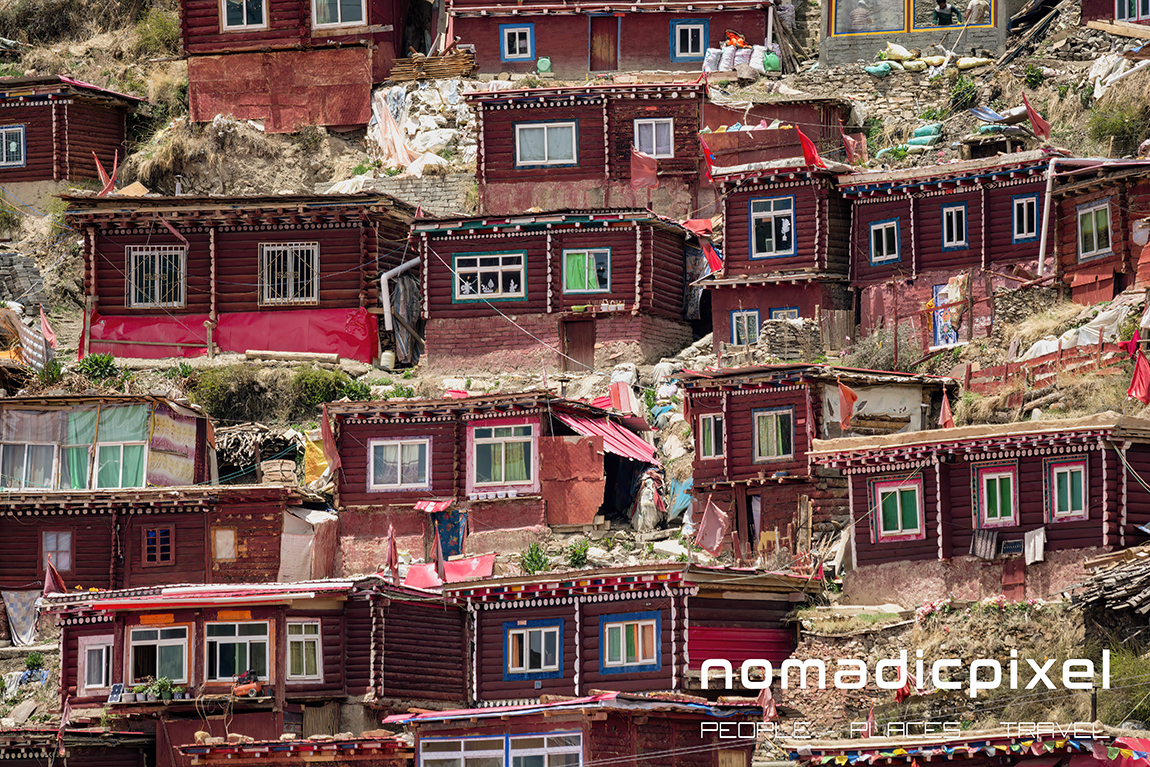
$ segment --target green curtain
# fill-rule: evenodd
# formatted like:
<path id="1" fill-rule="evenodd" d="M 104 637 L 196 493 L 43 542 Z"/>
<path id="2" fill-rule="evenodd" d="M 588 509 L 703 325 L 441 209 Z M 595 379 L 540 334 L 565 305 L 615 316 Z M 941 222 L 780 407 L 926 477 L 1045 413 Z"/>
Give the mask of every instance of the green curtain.
<path id="1" fill-rule="evenodd" d="M 587 253 L 577 251 L 566 253 L 566 263 L 565 274 L 566 290 L 573 291 L 583 291 L 588 289 L 587 276 Z"/>
<path id="2" fill-rule="evenodd" d="M 504 443 L 505 452 L 504 461 L 505 472 L 504 481 L 508 483 L 526 481 L 530 479 L 529 451 L 531 442 L 517 442 L 515 443 Z"/>
<path id="3" fill-rule="evenodd" d="M 149 407 L 145 404 L 112 407 L 106 407 L 101 410 L 98 439 L 101 443 L 116 442 L 139 442 L 146 441 Z"/>
<path id="4" fill-rule="evenodd" d="M 66 445 L 63 450 L 60 485 L 62 489 L 87 489 L 89 482 L 90 447 L 94 443 L 97 418 L 97 408 L 71 410 L 67 412 Z"/>
<path id="5" fill-rule="evenodd" d="M 122 449 L 121 445 L 98 445 L 96 456 L 96 488 L 116 488 L 121 487 Z"/>

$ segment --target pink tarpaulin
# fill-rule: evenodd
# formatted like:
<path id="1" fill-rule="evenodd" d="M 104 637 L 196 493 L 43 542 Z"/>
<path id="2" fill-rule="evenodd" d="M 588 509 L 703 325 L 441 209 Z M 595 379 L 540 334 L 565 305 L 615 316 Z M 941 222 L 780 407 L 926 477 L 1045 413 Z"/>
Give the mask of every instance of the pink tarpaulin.
<path id="1" fill-rule="evenodd" d="M 408 587 L 424 589 L 438 589 L 442 587 L 443 583 L 436 572 L 436 564 L 432 561 L 431 563 L 411 565 L 405 578 L 403 585 Z"/>
<path id="2" fill-rule="evenodd" d="M 496 555 L 492 553 L 458 560 L 454 560 L 444 563 L 445 574 L 448 583 L 456 583 L 471 579 L 492 577 Z"/>
<path id="3" fill-rule="evenodd" d="M 212 339 L 219 351 L 241 353 L 252 350 L 316 353 L 335 353 L 345 358 L 371 363 L 378 354 L 377 318 L 364 309 L 295 310 L 220 314 Z M 206 354 L 206 314 L 174 315 L 164 317 L 118 316 L 103 316 L 93 312 L 91 319 L 91 342 L 88 349 L 81 347 L 81 356 L 93 353 L 112 353 L 119 357 L 155 358 L 200 356 Z"/>
<path id="4" fill-rule="evenodd" d="M 429 512 L 439 512 L 448 508 L 454 502 L 451 498 L 444 500 L 427 500 L 416 502 L 414 509 Z"/>
<path id="5" fill-rule="evenodd" d="M 631 432 L 606 418 L 594 419 L 557 414 L 561 420 L 579 434 L 583 436 L 601 436 L 604 440 L 604 446 L 607 451 L 623 457 L 658 465 L 655 448 Z"/>

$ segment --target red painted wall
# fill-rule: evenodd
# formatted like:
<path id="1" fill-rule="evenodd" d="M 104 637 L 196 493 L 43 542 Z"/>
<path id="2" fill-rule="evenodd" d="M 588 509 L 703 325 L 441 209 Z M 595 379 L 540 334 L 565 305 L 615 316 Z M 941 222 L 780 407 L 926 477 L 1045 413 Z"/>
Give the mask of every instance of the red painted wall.
<path id="1" fill-rule="evenodd" d="M 781 283 L 711 288 L 713 337 L 715 354 L 719 353 L 721 343 L 732 343 L 731 312 L 744 310 L 759 309 L 761 322 L 770 319 L 770 309 L 798 307 L 800 319 L 815 319 L 817 312 L 832 310 L 853 310 L 851 294 L 842 289 L 841 285 L 822 282 L 806 282 L 796 285 Z"/>

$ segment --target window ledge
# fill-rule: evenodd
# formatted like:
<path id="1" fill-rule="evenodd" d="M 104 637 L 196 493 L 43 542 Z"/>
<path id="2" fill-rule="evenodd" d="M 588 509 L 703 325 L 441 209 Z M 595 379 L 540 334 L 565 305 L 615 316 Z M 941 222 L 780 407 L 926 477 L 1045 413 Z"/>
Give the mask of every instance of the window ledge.
<path id="1" fill-rule="evenodd" d="M 504 493 L 504 497 L 498 497 L 496 492 L 475 492 L 469 494 L 467 500 L 473 503 L 485 503 L 541 499 L 543 495 L 537 494 L 521 494 L 511 495 Z M 478 497 L 486 495 L 495 497 Z"/>

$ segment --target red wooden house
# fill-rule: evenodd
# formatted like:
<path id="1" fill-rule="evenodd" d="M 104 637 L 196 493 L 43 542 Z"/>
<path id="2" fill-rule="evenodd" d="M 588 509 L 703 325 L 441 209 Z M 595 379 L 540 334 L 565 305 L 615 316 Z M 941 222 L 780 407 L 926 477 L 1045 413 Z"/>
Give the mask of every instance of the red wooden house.
<path id="1" fill-rule="evenodd" d="M 809 594 L 822 588 L 821 580 L 807 575 L 764 573 L 666 563 L 630 567 L 488 579 L 445 585 L 445 595 L 469 606 L 469 632 L 476 651 L 470 669 L 470 694 L 473 702 L 494 705 L 528 702 L 542 695 L 581 696 L 603 689 L 634 692 L 699 690 L 703 660 L 726 660 L 736 672 L 747 658 L 763 658 L 777 664 L 791 655 L 795 640 L 794 630 L 783 623 L 783 617 Z M 708 685 L 711 697 L 722 692 L 721 675 L 716 672 Z"/>
<path id="2" fill-rule="evenodd" d="M 779 547 L 793 551 L 807 549 L 814 530 L 832 522 L 846 522 L 849 512 L 848 487 L 839 473 L 807 461 L 813 440 L 844 435 L 838 383 L 845 384 L 858 394 L 846 433 L 854 435 L 933 434 L 944 388 L 956 385 L 948 379 L 897 373 L 883 373 L 814 365 L 776 365 L 683 375 L 685 415 L 692 426 L 695 442 L 693 485 L 697 510 L 703 501 L 713 501 L 733 518 L 733 535 L 739 538 L 743 552 Z"/>
<path id="3" fill-rule="evenodd" d="M 423 301 L 429 366 L 455 370 L 460 365 L 482 366 L 491 369 L 539 369 L 584 371 L 608 364 L 610 356 L 625 344 L 632 356 L 651 362 L 679 350 L 692 341 L 692 331 L 684 316 L 687 229 L 647 210 L 534 213 L 516 216 L 445 220 L 418 220 L 414 227 L 423 268 Z"/>
<path id="4" fill-rule="evenodd" d="M 808 167 L 801 155 L 795 156 L 798 140 L 795 130 L 758 130 L 703 137 L 707 150 L 716 156 L 711 171 L 723 202 L 723 268 L 700 281 L 710 294 L 715 355 L 720 355 L 722 343 L 754 344 L 763 321 L 775 319 L 816 319 L 822 311 L 853 308 L 846 284 L 849 272 L 847 238 L 850 228 L 850 211 L 834 185 L 834 171 Z"/>
<path id="5" fill-rule="evenodd" d="M 753 704 L 706 704 L 693 697 L 666 695 L 650 696 L 633 693 L 602 692 L 595 695 L 514 706 L 396 715 L 384 719 L 385 724 L 405 724 L 414 734 L 419 764 L 458 765 L 478 763 L 488 767 L 508 767 L 531 764 L 570 767 L 602 763 L 625 764 L 658 764 L 670 767 L 750 767 L 755 744 L 755 722 L 762 719 L 762 708 Z M 725 737 L 720 738 L 718 722 L 726 724 Z M 746 737 L 739 739 L 739 722 Z"/>
<path id="6" fill-rule="evenodd" d="M 194 356 L 221 351 L 265 350 L 334 353 L 371 363 L 379 354 L 378 324 L 372 311 L 378 304 L 378 274 L 400 262 L 413 207 L 386 195 L 363 193 L 331 196 L 293 195 L 262 197 L 125 197 L 66 196 L 68 224 L 84 236 L 86 310 L 80 354 L 105 353 L 134 357 Z"/>
<path id="7" fill-rule="evenodd" d="M 1091 21 L 1114 21 L 1146 25 L 1150 23 L 1150 2 L 1146 0 L 1083 0 L 1081 4 L 1081 22 L 1084 26 Z"/>
<path id="8" fill-rule="evenodd" d="M 426 33 L 432 17 L 431 5 L 423 0 L 294 0 L 273 3 L 269 0 L 180 0 L 183 49 L 188 61 L 190 115 L 194 122 L 210 122 L 217 114 L 262 121 L 269 132 L 293 132 L 304 126 L 319 125 L 337 128 L 363 127 L 371 120 L 370 93 L 373 84 L 385 81 L 395 59 L 407 55 L 407 45 L 426 53 Z"/>
<path id="9" fill-rule="evenodd" d="M 851 206 L 851 281 L 861 300 L 860 322 L 864 333 L 909 318 L 917 318 L 917 326 L 924 329 L 926 346 L 945 346 L 987 334 L 994 316 L 989 298 L 1000 287 L 1014 287 L 1038 274 L 1049 155 L 1039 150 L 906 170 L 856 173 L 838 178 L 839 187 Z M 932 306 L 958 304 L 931 313 Z"/>
<path id="10" fill-rule="evenodd" d="M 1147 535 L 1140 527 L 1150 522 L 1150 495 L 1136 478 L 1150 463 L 1150 423 L 1109 413 L 1092 417 L 990 426 L 979 425 L 927 432 L 815 442 L 809 456 L 811 466 L 845 473 L 851 497 L 850 559 L 856 569 L 845 577 L 847 592 L 866 599 L 881 582 L 886 597 L 922 601 L 952 594 L 959 599 L 977 599 L 1002 592 L 1014 600 L 1055 594 L 1081 577 L 1081 561 L 1093 552 L 1145 542 Z"/>
<path id="11" fill-rule="evenodd" d="M 266 583 L 233 584 L 227 587 L 189 586 L 53 595 L 48 602 L 61 619 L 61 705 L 76 709 L 103 705 L 133 726 L 157 732 L 157 765 L 193 765 L 196 752 L 175 753 L 175 747 L 194 742 L 197 730 L 216 736 L 238 733 L 264 741 L 278 740 L 283 733 L 334 735 L 340 726 L 340 705 L 361 709 L 365 700 L 394 699 L 459 704 L 465 700 L 463 661 L 466 653 L 462 609 L 433 594 L 383 584 L 377 578 L 357 582 L 328 580 L 288 584 Z M 188 699 L 108 701 L 112 685 L 124 683 L 126 692 L 161 676 L 190 694 Z M 235 677 L 252 668 L 262 685 L 254 695 L 237 698 L 229 695 Z M 365 721 L 363 710 L 347 718 Z"/>
<path id="12" fill-rule="evenodd" d="M 5 740 L 0 746 L 0 758 L 14 767 L 38 767 L 59 758 L 65 758 L 78 765 L 104 765 L 108 767 L 149 767 L 154 764 L 155 738 L 153 733 L 122 731 L 111 731 L 102 727 L 89 727 L 74 723 L 59 725 L 46 722 L 38 726 L 30 724 L 5 730 Z"/>
<path id="13" fill-rule="evenodd" d="M 767 3 L 760 0 L 686 2 L 622 6 L 598 1 L 576 5 L 539 0 L 525 4 L 496 0 L 449 0 L 446 6 L 455 35 L 475 48 L 480 73 L 547 71 L 567 80 L 583 79 L 588 73 L 645 70 L 700 73 L 706 50 L 726 42 L 729 28 L 743 34 L 749 43 L 761 44 L 766 38 Z"/>
<path id="14" fill-rule="evenodd" d="M 609 412 L 580 402 L 561 399 L 544 391 L 456 399 L 337 403 L 328 406 L 340 463 L 335 502 L 340 509 L 343 572 L 375 571 L 383 561 L 389 528 L 393 525 L 401 547 L 426 558 L 434 551 L 432 534 L 438 528 L 446 556 L 461 553 L 464 537 L 472 551 L 508 550 L 532 540 L 549 524 L 590 524 L 599 512 L 616 510 L 617 484 L 629 490 L 633 477 L 654 462 L 654 448 L 612 418 Z"/>
<path id="15" fill-rule="evenodd" d="M 231 743 L 190 744 L 178 746 L 179 755 L 190 759 L 194 765 L 252 764 L 261 767 L 302 767 L 320 759 L 334 767 L 408 767 L 413 764 L 414 751 L 411 745 L 398 736 L 376 730 L 359 737 L 348 737 L 284 741 L 278 739 L 245 743 L 238 747 Z"/>
<path id="16" fill-rule="evenodd" d="M 59 75 L 0 79 L 0 105 L 4 110 L 0 126 L 0 181 L 10 201 L 15 204 L 40 205 L 66 182 L 99 182 L 94 154 L 110 174 L 118 156 L 121 161 L 126 158 L 125 139 L 127 113 L 135 109 L 142 99 L 102 88 Z"/>
<path id="17" fill-rule="evenodd" d="M 702 126 L 706 89 L 704 84 L 640 84 L 636 85 L 594 85 L 469 93 L 466 100 L 477 111 L 479 128 L 477 166 L 480 213 L 487 215 L 515 215 L 534 208 L 584 210 L 649 204 L 658 212 L 675 217 L 713 200 L 713 189 L 701 190 L 705 182 L 697 135 Z M 659 188 L 631 190 L 631 152 L 632 146 L 658 160 Z"/>

